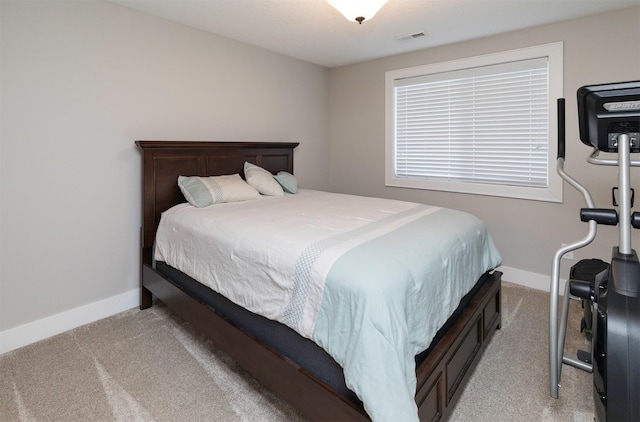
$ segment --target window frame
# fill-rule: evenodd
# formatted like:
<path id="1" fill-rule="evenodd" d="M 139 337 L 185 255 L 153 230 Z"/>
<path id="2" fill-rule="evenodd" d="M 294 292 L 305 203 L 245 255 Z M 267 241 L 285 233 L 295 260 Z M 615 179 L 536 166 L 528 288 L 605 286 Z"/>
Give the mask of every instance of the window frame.
<path id="1" fill-rule="evenodd" d="M 385 133 L 385 185 L 391 187 L 399 187 L 484 195 L 554 202 L 563 202 L 563 182 L 555 170 L 557 157 L 557 98 L 563 97 L 563 42 L 557 42 L 537 46 L 425 65 L 387 71 L 385 77 Z M 401 178 L 395 176 L 396 114 L 395 81 L 421 77 L 426 75 L 470 69 L 536 58 L 548 58 L 548 148 L 547 165 L 548 187 L 540 188 L 480 183 L 458 182 L 436 180 Z"/>

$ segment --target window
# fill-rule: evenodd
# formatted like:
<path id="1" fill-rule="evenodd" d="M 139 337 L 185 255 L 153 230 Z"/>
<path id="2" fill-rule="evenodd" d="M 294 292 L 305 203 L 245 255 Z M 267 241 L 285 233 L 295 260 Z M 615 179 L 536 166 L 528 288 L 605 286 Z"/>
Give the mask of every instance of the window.
<path id="1" fill-rule="evenodd" d="M 563 53 L 562 42 L 449 62 L 391 71 L 386 73 L 387 112 L 386 185 L 562 202 L 562 181 L 555 171 L 557 148 L 556 99 L 562 97 Z"/>

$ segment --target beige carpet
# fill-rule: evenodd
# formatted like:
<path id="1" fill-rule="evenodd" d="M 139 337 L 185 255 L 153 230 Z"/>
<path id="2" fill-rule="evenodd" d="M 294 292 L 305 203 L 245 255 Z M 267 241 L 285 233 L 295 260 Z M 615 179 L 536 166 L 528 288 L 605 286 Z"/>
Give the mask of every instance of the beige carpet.
<path id="1" fill-rule="evenodd" d="M 303 421 L 292 408 L 264 389 L 226 356 L 212 348 L 160 304 L 147 311 L 131 310 L 0 356 L 0 421 Z M 563 370 L 560 398 L 556 401 L 549 396 L 547 343 L 548 321 L 548 294 L 503 282 L 503 328 L 496 333 L 460 399 L 450 420 L 459 421 L 593 421 L 590 374 L 565 366 Z M 573 302 L 569 332 L 572 348 L 584 347 L 584 339 L 578 332 L 581 309 L 579 302 Z"/>
<path id="2" fill-rule="evenodd" d="M 548 360 L 549 294 L 503 282 L 502 297 L 502 328 L 495 333 L 457 405 L 452 416 L 454 421 L 575 421 L 593 422 L 592 374 L 563 364 L 559 399 L 554 399 L 550 396 Z M 580 302 L 571 300 L 571 309 L 568 326 L 566 350 L 575 354 L 578 348 L 590 350 L 583 335 L 579 333 L 582 310 Z"/>

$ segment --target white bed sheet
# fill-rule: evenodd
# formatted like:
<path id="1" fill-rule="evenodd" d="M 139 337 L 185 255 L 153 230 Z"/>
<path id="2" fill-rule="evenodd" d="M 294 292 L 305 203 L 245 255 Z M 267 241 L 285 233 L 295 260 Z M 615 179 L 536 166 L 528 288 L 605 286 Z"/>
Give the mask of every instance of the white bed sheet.
<path id="1" fill-rule="evenodd" d="M 180 204 L 163 213 L 156 239 L 155 259 L 169 264 L 249 310 L 287 325 L 324 348 L 344 368 L 346 385 L 359 396 L 373 420 L 417 420 L 417 409 L 413 400 L 415 393 L 415 355 L 426 348 L 437 331 L 482 274 L 500 264 L 500 256 L 483 223 L 471 215 L 458 211 L 400 201 L 302 190 L 297 194 L 196 208 L 186 204 Z"/>

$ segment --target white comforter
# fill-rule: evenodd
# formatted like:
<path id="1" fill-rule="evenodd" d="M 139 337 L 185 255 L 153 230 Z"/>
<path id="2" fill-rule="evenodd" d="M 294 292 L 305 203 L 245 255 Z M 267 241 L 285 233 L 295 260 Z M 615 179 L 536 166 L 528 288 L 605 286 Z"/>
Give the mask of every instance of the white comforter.
<path id="1" fill-rule="evenodd" d="M 247 202 L 219 204 L 203 208 L 180 204 L 163 213 L 157 235 L 155 258 L 178 269 L 253 312 L 283 323 L 320 345 L 343 367 L 347 386 L 357 394 L 374 421 L 418 420 L 414 398 L 416 385 L 414 356 L 428 347 L 435 334 L 482 273 L 500 264 L 500 257 L 482 221 L 463 212 L 407 202 L 301 190 L 299 194 L 280 197 L 265 197 Z"/>

